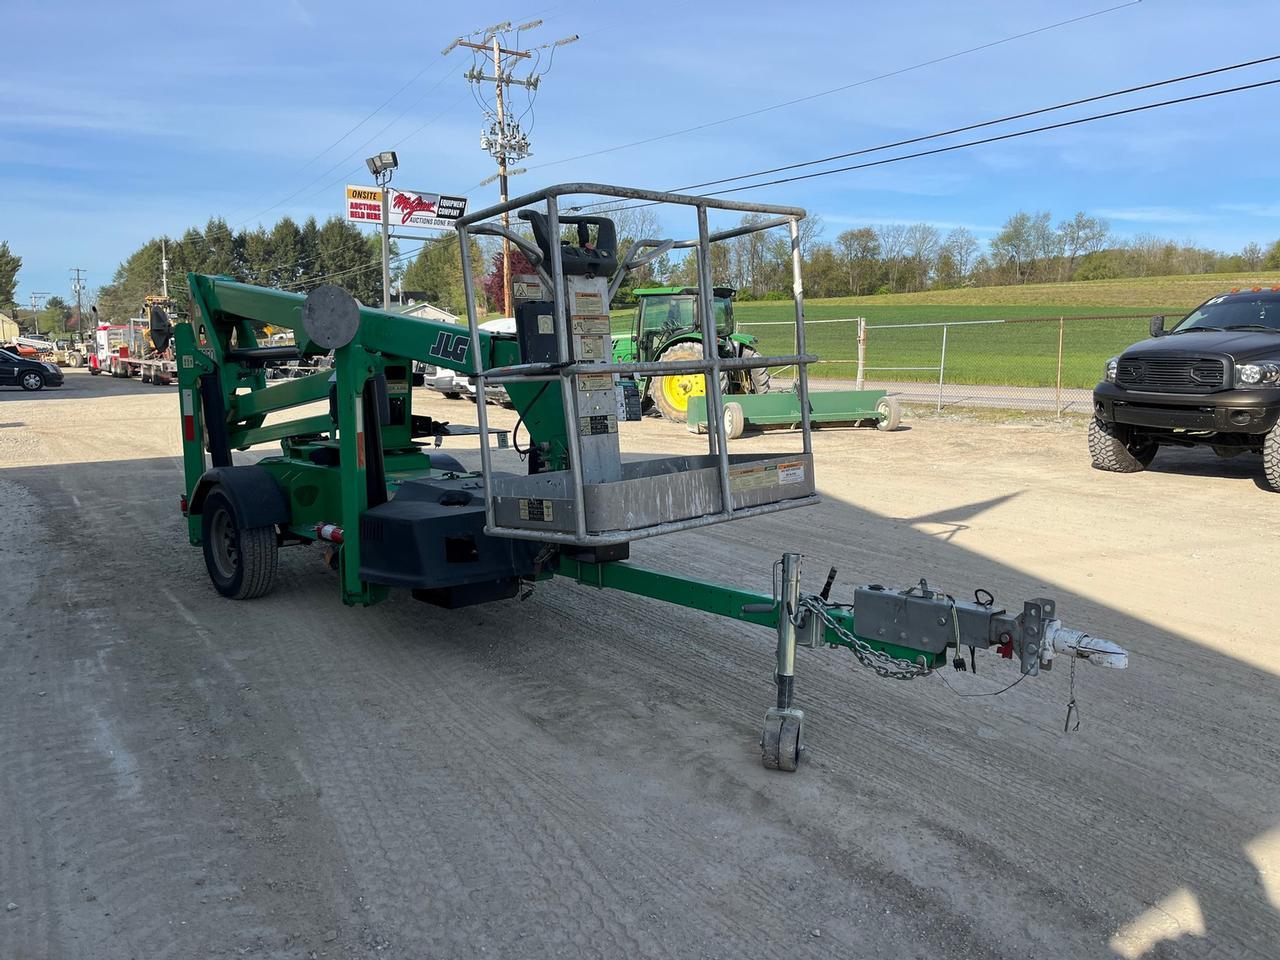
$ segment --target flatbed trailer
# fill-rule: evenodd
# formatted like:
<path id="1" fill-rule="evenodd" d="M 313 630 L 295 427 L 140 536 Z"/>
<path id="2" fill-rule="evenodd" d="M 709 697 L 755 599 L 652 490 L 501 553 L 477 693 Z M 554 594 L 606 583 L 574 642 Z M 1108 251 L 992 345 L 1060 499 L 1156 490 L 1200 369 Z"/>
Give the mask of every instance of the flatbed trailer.
<path id="1" fill-rule="evenodd" d="M 632 541 L 817 504 L 806 365 L 817 359 L 806 352 L 798 229 L 804 210 L 580 182 L 551 187 L 459 219 L 457 229 L 468 303 L 468 327 L 362 307 L 341 289 L 326 285 L 304 296 L 191 274 L 193 317 L 175 327 L 185 479 L 181 505 L 191 544 L 201 547 L 212 586 L 231 600 L 253 600 L 272 589 L 281 547 L 321 543 L 337 575 L 342 602 L 374 606 L 398 588 L 425 602 L 452 608 L 505 601 L 557 578 L 682 606 L 773 631 L 776 704 L 767 711 L 760 740 L 762 764 L 771 769 L 795 771 L 804 751 L 804 713 L 795 705 L 798 648 L 845 649 L 877 676 L 911 680 L 944 668 L 962 650 L 994 649 L 1034 676 L 1064 656 L 1116 668 L 1128 664 L 1122 647 L 1063 625 L 1052 599 L 1039 597 L 1007 610 L 981 594 L 967 602 L 920 584 L 903 590 L 869 583 L 833 600 L 834 569 L 819 592 L 803 591 L 800 552 L 788 549 L 773 564 L 773 589 L 766 593 L 648 568 L 628 560 Z M 583 195 L 677 205 L 696 214 L 697 237 L 654 248 L 686 247 L 697 259 L 704 349 L 702 358 L 617 363 L 609 351 L 610 276 L 647 260 L 617 254 L 613 222 L 606 217 L 561 215 L 562 198 Z M 714 347 L 710 244 L 754 231 L 782 228 L 790 232 L 797 325 L 794 353 L 783 356 L 722 357 Z M 708 386 L 707 452 L 634 460 L 621 457 L 619 427 L 640 405 L 623 404 L 619 377 L 702 373 Z M 722 371 L 795 365 L 800 451 L 729 453 L 720 387 Z M 538 272 L 547 298 L 518 305 L 514 335 L 480 329 L 469 250 L 476 235 L 505 237 L 523 251 Z M 413 411 L 414 363 L 443 366 L 475 377 L 481 470 L 469 471 L 436 447 L 459 431 Z M 485 396 L 495 383 L 503 385 L 527 432 L 526 475 L 496 470 Z M 267 368 L 331 352 L 333 369 L 267 387 Z M 760 214 L 753 224 L 712 232 L 708 216 L 723 211 Z M 257 335 L 266 327 L 294 330 L 292 347 L 262 346 Z M 534 241 L 499 224 L 498 217 L 513 211 L 530 223 Z M 236 451 L 276 443 L 280 453 L 237 464 Z M 290 420 L 280 418 L 287 410 L 327 402 L 327 408 Z"/>
<path id="2" fill-rule="evenodd" d="M 115 378 L 130 378 L 137 376 L 145 383 L 168 385 L 177 381 L 177 363 L 170 340 L 173 322 L 161 306 L 151 306 L 149 319 L 134 318 L 123 324 L 101 324 L 97 327 L 88 364 L 91 375 L 106 373 Z"/>

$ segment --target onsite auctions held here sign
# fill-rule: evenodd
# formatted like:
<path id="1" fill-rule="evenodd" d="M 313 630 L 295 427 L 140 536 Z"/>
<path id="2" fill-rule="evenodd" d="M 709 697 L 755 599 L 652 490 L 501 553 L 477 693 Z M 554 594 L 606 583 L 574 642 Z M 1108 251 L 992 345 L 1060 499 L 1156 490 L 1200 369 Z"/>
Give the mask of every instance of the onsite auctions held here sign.
<path id="1" fill-rule="evenodd" d="M 425 229 L 453 229 L 456 220 L 466 214 L 466 198 L 391 189 L 389 193 L 389 219 L 391 227 L 411 227 Z M 346 219 L 353 222 L 381 224 L 382 188 L 346 185 Z"/>

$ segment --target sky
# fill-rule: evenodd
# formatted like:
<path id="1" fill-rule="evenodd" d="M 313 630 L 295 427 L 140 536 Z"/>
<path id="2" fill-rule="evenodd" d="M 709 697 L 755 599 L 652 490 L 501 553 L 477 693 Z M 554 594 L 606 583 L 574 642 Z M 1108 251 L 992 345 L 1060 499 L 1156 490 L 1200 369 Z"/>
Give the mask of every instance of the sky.
<path id="1" fill-rule="evenodd" d="M 71 267 L 83 267 L 90 288 L 109 282 L 119 263 L 151 236 L 177 235 L 217 214 L 238 228 L 342 212 L 344 183 L 367 184 L 363 158 L 385 148 L 399 152 L 396 187 L 468 196 L 473 210 L 497 201 L 497 185 L 476 186 L 496 168 L 479 144 L 483 114 L 462 74 L 472 65 L 468 52 L 440 53 L 453 38 L 504 20 L 545 22 L 519 37 L 524 46 L 581 35 L 540 62 L 541 87 L 523 122 L 534 148 L 513 194 L 568 180 L 668 189 L 875 145 L 1280 52 L 1280 5 L 1273 0 L 1143 0 L 1094 17 L 958 56 L 954 54 L 1116 5 L 1124 0 L 987 2 L 738 2 L 556 3 L 544 0 L 456 3 L 387 1 L 367 7 L 328 0 L 222 0 L 221 4 L 2 0 L 0 34 L 6 38 L 0 73 L 0 238 L 24 259 L 16 297 L 25 304 L 34 290 L 70 297 Z M 1108 218 L 1117 236 L 1151 233 L 1228 250 L 1280 239 L 1280 85 L 935 156 L 735 194 L 736 198 L 803 206 L 823 219 L 825 240 L 852 226 L 915 221 L 970 228 L 984 243 L 1016 209 L 1051 211 L 1056 221 L 1081 210 Z M 1061 119 L 1279 77 L 1278 62 L 1055 114 Z M 720 120 L 846 85 L 849 89 L 727 122 Z M 662 226 L 688 237 L 693 222 L 682 219 Z M 1048 121 L 1040 118 L 999 128 L 1003 132 Z"/>

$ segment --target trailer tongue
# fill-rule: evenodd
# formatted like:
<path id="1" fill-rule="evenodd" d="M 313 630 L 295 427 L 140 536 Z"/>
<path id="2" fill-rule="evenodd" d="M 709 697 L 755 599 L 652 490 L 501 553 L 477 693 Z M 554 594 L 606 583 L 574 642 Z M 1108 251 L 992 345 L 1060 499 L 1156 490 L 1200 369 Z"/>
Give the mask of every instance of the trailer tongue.
<path id="1" fill-rule="evenodd" d="M 761 740 L 764 766 L 794 771 L 803 751 L 803 713 L 795 705 L 795 660 L 797 647 L 843 647 L 882 677 L 910 679 L 945 666 L 949 651 L 995 647 L 1032 676 L 1063 655 L 1118 668 L 1128 660 L 1121 647 L 1063 626 L 1050 599 L 1031 600 L 1016 613 L 917 587 L 899 591 L 871 585 L 857 589 L 851 603 L 830 600 L 834 571 L 817 595 L 801 591 L 800 554 L 788 551 L 775 563 L 774 590 L 767 595 L 636 566 L 628 561 L 631 541 L 816 504 L 810 428 L 798 224 L 805 211 L 590 184 L 568 184 L 545 189 L 458 221 L 469 327 L 363 308 L 337 287 L 320 287 L 308 297 L 192 274 L 193 317 L 174 328 L 182 419 L 185 490 L 182 502 L 192 544 L 202 546 L 214 588 L 232 599 L 251 599 L 271 589 L 279 545 L 321 541 L 334 559 L 345 604 L 371 605 L 401 587 L 423 601 L 456 608 L 508 598 L 532 583 L 560 576 L 594 587 L 637 594 L 774 630 L 777 702 L 767 713 Z M 646 262 L 644 256 L 618 257 L 611 220 L 560 215 L 560 197 L 586 193 L 693 207 L 697 237 L 653 248 L 687 248 L 698 260 L 702 357 L 617 363 L 610 351 L 610 278 Z M 709 247 L 744 230 L 710 231 L 709 209 L 761 214 L 751 230 L 789 229 L 792 245 L 797 330 L 792 355 L 724 357 L 716 347 Z M 707 385 L 707 453 L 624 462 L 618 440 L 618 421 L 638 414 L 633 378 L 701 374 Z M 720 384 L 724 373 L 795 364 L 801 449 L 797 452 L 729 454 Z M 544 298 L 519 305 L 514 336 L 481 330 L 471 282 L 470 238 L 478 234 L 506 236 L 526 253 L 541 278 Z M 413 362 L 466 372 L 477 382 L 479 428 L 462 429 L 413 414 Z M 496 472 L 493 463 L 484 394 L 495 383 L 504 386 L 529 436 L 527 476 Z M 267 368 L 333 350 L 334 369 L 267 387 Z M 465 432 L 479 434 L 481 470 L 470 473 L 436 448 L 443 439 Z M 265 326 L 294 330 L 295 346 L 260 346 L 257 331 Z M 236 465 L 233 451 L 278 441 L 283 453 Z M 533 243 L 493 221 L 512 209 L 533 225 Z M 318 401 L 328 408 L 283 422 L 272 416 Z M 565 226 L 576 228 L 576 242 L 561 239 Z"/>

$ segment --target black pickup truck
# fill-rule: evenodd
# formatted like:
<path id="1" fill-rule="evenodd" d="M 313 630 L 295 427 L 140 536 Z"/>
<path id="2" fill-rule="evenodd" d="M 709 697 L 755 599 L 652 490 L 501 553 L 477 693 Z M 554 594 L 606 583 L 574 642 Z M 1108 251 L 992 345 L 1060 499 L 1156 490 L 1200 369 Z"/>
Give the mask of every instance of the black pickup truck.
<path id="1" fill-rule="evenodd" d="M 1171 331 L 1164 331 L 1164 317 L 1153 317 L 1150 337 L 1107 361 L 1104 380 L 1094 390 L 1094 418 L 1090 425 L 1088 443 L 1094 467 L 1113 472 L 1138 472 L 1150 464 L 1160 446 L 1208 446 L 1224 458 L 1246 453 L 1261 453 L 1267 487 L 1280 492 L 1280 308 L 1280 287 L 1248 289 L 1211 298 L 1182 319 Z"/>

